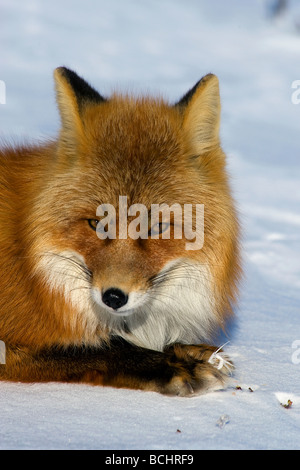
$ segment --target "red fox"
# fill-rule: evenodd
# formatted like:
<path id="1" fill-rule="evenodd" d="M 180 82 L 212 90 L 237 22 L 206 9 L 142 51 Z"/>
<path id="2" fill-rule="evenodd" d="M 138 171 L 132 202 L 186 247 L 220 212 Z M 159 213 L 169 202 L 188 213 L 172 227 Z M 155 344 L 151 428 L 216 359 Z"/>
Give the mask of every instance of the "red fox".
<path id="1" fill-rule="evenodd" d="M 240 273 L 239 226 L 235 205 L 229 188 L 225 158 L 219 139 L 220 104 L 218 78 L 212 74 L 206 75 L 174 105 L 161 98 L 116 94 L 106 99 L 74 72 L 59 66 L 54 73 L 61 127 L 58 138 L 39 145 L 3 147 L 0 153 L 0 264 L 0 339 L 6 346 L 5 364 L 0 365 L 0 380 L 29 382 L 64 381 L 155 391 L 167 394 L 183 396 L 223 388 L 234 366 L 223 351 L 209 344 L 214 334 L 225 326 L 237 298 Z M 151 204 L 204 205 L 204 237 L 201 249 L 186 249 L 187 236 L 175 237 L 174 213 L 166 223 L 161 215 L 154 228 L 148 215 L 146 236 L 120 236 L 120 228 L 115 231 L 116 237 L 101 237 L 110 223 L 97 214 L 97 207 L 115 207 L 116 223 L 120 222 L 120 197 L 125 198 L 128 206 L 143 205 L 149 213 Z M 127 210 L 126 228 L 134 220 L 133 213 Z M 163 237 L 168 228 L 170 237 Z M 194 211 L 191 223 L 195 226 Z"/>

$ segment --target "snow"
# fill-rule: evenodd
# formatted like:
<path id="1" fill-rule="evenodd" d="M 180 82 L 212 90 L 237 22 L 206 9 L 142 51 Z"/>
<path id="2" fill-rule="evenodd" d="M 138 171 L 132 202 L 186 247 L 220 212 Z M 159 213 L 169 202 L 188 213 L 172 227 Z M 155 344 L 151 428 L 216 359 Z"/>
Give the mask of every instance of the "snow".
<path id="1" fill-rule="evenodd" d="M 78 1 L 1 0 L 0 56 L 1 60 L 0 78 L 6 85 L 6 104 L 0 104 L 0 137 L 7 139 L 11 136 L 18 140 L 43 138 L 57 134 L 59 120 L 54 98 L 52 72 L 56 66 L 65 65 L 77 71 L 106 96 L 116 89 L 162 94 L 172 102 L 181 96 L 208 72 L 214 72 L 220 79 L 222 102 L 222 142 L 227 155 L 233 191 L 237 199 L 243 227 L 243 246 L 245 273 L 241 288 L 241 300 L 227 337 L 220 336 L 218 346 L 230 340 L 225 349 L 235 362 L 236 370 L 228 389 L 190 398 L 167 397 L 154 393 L 77 385 L 0 383 L 0 449 L 135 449 L 161 450 L 224 449 L 300 449 L 300 255 L 300 104 L 293 104 L 293 82 L 300 79 L 299 65 L 300 61 L 299 4 L 292 0 L 283 16 L 271 20 L 267 12 L 267 2 L 258 1 L 143 0 Z M 283 407 L 289 400 L 293 401 L 291 407 Z"/>

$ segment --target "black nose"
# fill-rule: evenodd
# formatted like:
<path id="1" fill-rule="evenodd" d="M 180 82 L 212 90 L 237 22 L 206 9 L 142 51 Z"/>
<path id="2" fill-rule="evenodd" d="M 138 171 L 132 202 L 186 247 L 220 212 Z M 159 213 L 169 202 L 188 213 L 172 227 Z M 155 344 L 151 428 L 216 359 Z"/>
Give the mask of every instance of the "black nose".
<path id="1" fill-rule="evenodd" d="M 108 306 L 116 310 L 126 304 L 128 300 L 128 295 L 119 289 L 115 288 L 110 288 L 108 289 L 102 293 L 102 301 Z"/>

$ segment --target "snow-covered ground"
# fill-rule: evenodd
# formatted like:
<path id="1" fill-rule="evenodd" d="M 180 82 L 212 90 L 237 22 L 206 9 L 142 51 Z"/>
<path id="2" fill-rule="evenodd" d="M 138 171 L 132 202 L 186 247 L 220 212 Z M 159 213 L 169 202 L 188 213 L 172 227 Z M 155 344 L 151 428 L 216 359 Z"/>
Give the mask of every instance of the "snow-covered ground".
<path id="1" fill-rule="evenodd" d="M 189 399 L 164 397 L 154 393 L 66 384 L 35 384 L 31 385 L 0 383 L 0 448 L 29 449 L 278 449 L 300 449 L 300 104 L 296 104 L 300 96 L 292 85 L 300 76 L 300 14 L 298 1 L 290 1 L 288 11 L 281 17 L 271 20 L 266 8 L 270 1 L 210 0 L 97 0 L 51 0 L 1 0 L 0 57 L 0 79 L 6 84 L 6 104 L 0 104 L 0 137 L 41 138 L 57 134 L 59 120 L 54 100 L 52 70 L 59 65 L 66 65 L 81 74 L 106 96 L 115 89 L 161 93 L 172 102 L 181 97 L 204 73 L 213 72 L 220 78 L 223 109 L 221 133 L 244 230 L 243 240 L 245 273 L 236 320 L 229 329 L 226 349 L 235 361 L 236 371 L 229 389 Z M 283 407 L 289 400 L 293 401 L 290 407 Z"/>

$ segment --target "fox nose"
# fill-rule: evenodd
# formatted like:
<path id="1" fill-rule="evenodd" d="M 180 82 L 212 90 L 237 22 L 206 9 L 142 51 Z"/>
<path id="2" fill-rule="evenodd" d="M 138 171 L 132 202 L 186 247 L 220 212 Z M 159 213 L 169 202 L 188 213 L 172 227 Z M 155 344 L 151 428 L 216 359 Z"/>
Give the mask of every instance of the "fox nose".
<path id="1" fill-rule="evenodd" d="M 110 288 L 108 289 L 102 293 L 102 300 L 104 304 L 116 310 L 126 304 L 128 300 L 128 295 L 123 292 L 122 290 L 115 288 Z"/>

